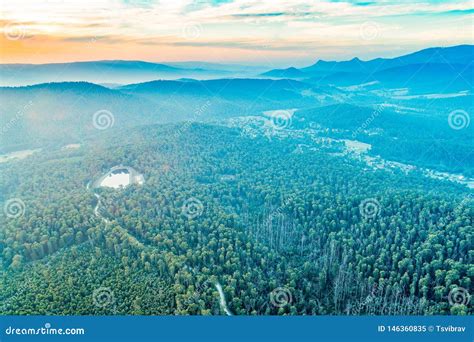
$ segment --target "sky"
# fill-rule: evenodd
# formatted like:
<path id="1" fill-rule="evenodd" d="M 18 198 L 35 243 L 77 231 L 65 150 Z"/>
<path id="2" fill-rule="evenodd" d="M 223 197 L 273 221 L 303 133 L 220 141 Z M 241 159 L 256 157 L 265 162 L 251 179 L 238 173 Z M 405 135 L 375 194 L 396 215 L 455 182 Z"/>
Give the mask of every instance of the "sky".
<path id="1" fill-rule="evenodd" d="M 41 0 L 1 0 L 0 25 L 0 63 L 44 63 L 95 60 L 141 60 L 157 62 L 184 61 L 199 61 L 264 65 L 276 67 L 309 65 L 320 59 L 329 60 L 343 60 L 358 57 L 364 60 L 379 57 L 393 57 L 428 47 L 474 44 L 474 11 L 473 0 L 418 0 L 402 1 L 382 0 L 378 1 L 366 0 L 201 0 L 194 1 L 180 0 L 149 1 L 143 0 Z"/>

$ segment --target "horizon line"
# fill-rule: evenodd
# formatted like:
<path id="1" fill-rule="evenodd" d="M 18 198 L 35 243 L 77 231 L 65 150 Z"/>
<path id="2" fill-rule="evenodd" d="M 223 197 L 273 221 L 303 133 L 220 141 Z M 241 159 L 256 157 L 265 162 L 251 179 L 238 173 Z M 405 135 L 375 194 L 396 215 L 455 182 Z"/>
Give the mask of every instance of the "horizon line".
<path id="1" fill-rule="evenodd" d="M 253 67 L 269 67 L 268 65 L 262 64 L 254 64 L 243 61 L 242 62 L 238 61 L 218 62 L 202 60 L 190 60 L 168 61 L 154 61 L 143 59 L 99 59 L 95 60 L 77 60 L 56 62 L 38 63 L 0 63 L 0 66 L 29 65 L 33 66 L 50 65 L 72 64 L 77 63 L 111 62 L 138 62 L 154 64 L 161 64 L 169 67 L 171 64 L 184 63 L 203 63 L 221 65 L 231 65 Z M 307 66 L 311 66 L 320 61 L 333 62 L 343 62 L 357 59 L 363 62 L 367 62 L 379 59 L 392 59 L 405 56 L 425 50 L 434 49 L 454 48 L 464 46 L 474 46 L 474 44 L 467 44 L 462 44 L 443 46 L 430 46 L 393 57 L 385 57 L 381 56 L 369 59 L 360 59 L 359 57 L 355 56 L 349 59 L 333 59 L 329 60 L 325 59 L 315 59 L 313 63 Z M 282 69 L 294 67 L 294 65 L 288 65 L 290 66 L 277 68 L 275 69 Z M 298 68 L 304 68 L 303 66 Z"/>

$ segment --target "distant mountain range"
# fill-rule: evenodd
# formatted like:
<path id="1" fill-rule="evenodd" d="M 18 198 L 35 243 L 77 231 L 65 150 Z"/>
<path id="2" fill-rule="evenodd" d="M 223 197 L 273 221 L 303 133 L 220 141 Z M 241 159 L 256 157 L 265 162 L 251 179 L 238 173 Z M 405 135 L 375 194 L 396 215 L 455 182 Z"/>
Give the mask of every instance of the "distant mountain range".
<path id="1" fill-rule="evenodd" d="M 90 134 L 98 133 L 92 122 L 94 113 L 103 110 L 111 112 L 114 117 L 114 130 L 133 126 L 189 120 L 205 121 L 222 120 L 233 117 L 261 115 L 263 111 L 295 108 L 301 110 L 336 104 L 349 104 L 355 106 L 368 106 L 383 103 L 390 103 L 395 111 L 427 112 L 429 116 L 445 117 L 451 111 L 461 109 L 470 113 L 473 106 L 472 95 L 474 46 L 465 45 L 456 47 L 427 49 L 412 54 L 391 59 L 378 59 L 364 62 L 357 59 L 343 62 L 330 62 L 320 61 L 306 68 L 286 68 L 282 77 L 275 77 L 281 72 L 274 70 L 253 78 L 222 77 L 218 79 L 202 80 L 192 79 L 197 75 L 210 75 L 212 69 L 221 75 L 229 73 L 234 74 L 257 71 L 254 67 L 223 65 L 219 66 L 214 64 L 202 64 L 203 68 L 198 68 L 198 61 L 171 65 L 132 61 L 107 61 L 38 65 L 0 65 L 0 78 L 3 83 L 35 82 L 40 79 L 81 79 L 81 82 L 51 82 L 19 87 L 0 87 L 0 151 L 42 146 L 50 142 L 70 143 L 79 141 Z M 156 80 L 159 75 L 165 75 L 169 78 L 180 77 L 180 79 Z M 140 80 L 122 85 L 129 79 Z M 224 71 L 231 67 L 241 71 Z M 153 79 L 144 83 L 140 79 Z"/>
<path id="2" fill-rule="evenodd" d="M 166 64 L 137 61 L 110 60 L 112 61 L 99 61 L 45 64 L 0 64 L 0 86 L 21 86 L 52 82 L 75 82 L 82 81 L 100 84 L 125 84 L 163 79 L 170 80 L 184 78 L 207 79 L 242 76 L 249 75 L 253 76 L 264 70 L 260 67 L 253 67 L 238 65 L 222 65 L 214 63 L 187 62 Z"/>
<path id="3" fill-rule="evenodd" d="M 43 64 L 38 65 L 28 64 L 0 64 L 0 86 L 21 86 L 53 82 L 89 82 L 114 87 L 126 84 L 139 83 L 162 80 L 194 79 L 198 80 L 244 78 L 262 78 L 299 80 L 317 86 L 330 85 L 340 87 L 371 83 L 373 88 L 410 88 L 413 92 L 424 93 L 426 84 L 430 84 L 430 91 L 455 91 L 472 89 L 474 74 L 473 62 L 474 58 L 474 45 L 462 45 L 445 48 L 430 48 L 395 58 L 381 58 L 365 61 L 355 58 L 348 61 L 326 61 L 320 60 L 314 64 L 303 68 L 276 69 L 265 72 L 262 67 L 231 64 L 225 64 L 202 62 L 184 62 L 156 63 L 118 60 Z"/>
<path id="4" fill-rule="evenodd" d="M 358 58 L 354 58 L 348 61 L 328 61 L 320 60 L 310 66 L 299 69 L 292 67 L 285 69 L 275 69 L 264 73 L 261 75 L 282 78 L 282 75 L 290 74 L 284 78 L 300 77 L 303 78 L 309 78 L 324 73 L 328 74 L 340 72 L 371 73 L 397 67 L 413 64 L 460 64 L 467 65 L 473 62 L 474 58 L 474 45 L 461 45 L 459 46 L 440 48 L 430 48 L 399 57 L 389 59 L 383 58 L 379 58 L 367 61 L 363 61 Z"/>
<path id="5" fill-rule="evenodd" d="M 264 77 L 269 77 L 278 79 L 283 78 L 296 79 L 319 85 L 326 85 L 345 86 L 370 83 L 377 84 L 379 88 L 392 88 L 396 87 L 409 88 L 417 92 L 423 92 L 428 89 L 425 87 L 429 84 L 429 91 L 455 91 L 472 89 L 474 77 L 474 45 L 461 45 L 452 47 L 425 49 L 411 54 L 389 59 L 381 58 L 365 61 L 355 58 L 348 61 L 320 61 L 308 67 L 298 69 L 293 67 L 285 69 L 274 69 L 260 75 Z"/>

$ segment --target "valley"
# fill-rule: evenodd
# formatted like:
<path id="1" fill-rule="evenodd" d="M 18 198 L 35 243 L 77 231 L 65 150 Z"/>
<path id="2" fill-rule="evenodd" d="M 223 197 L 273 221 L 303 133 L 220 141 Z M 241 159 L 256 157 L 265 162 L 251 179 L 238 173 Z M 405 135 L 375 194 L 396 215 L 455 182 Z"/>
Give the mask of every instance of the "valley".
<path id="1" fill-rule="evenodd" d="M 473 257 L 474 126 L 470 121 L 472 113 L 472 46 L 429 49 L 394 58 L 332 62 L 319 61 L 309 67 L 272 70 L 213 64 L 206 71 L 189 64 L 168 65 L 129 61 L 77 63 L 62 73 L 60 83 L 48 79 L 48 71 L 57 70 L 58 65 L 27 66 L 22 74 L 15 66 L 3 65 L 0 76 L 19 72 L 16 82 L 0 88 L 0 199 L 3 209 L 0 213 L 0 314 L 7 315 L 472 315 L 472 306 L 467 302 L 451 304 L 455 289 L 472 289 Z M 98 79 L 95 69 L 110 72 L 110 79 Z M 32 85 L 16 84 L 39 79 L 46 82 Z"/>

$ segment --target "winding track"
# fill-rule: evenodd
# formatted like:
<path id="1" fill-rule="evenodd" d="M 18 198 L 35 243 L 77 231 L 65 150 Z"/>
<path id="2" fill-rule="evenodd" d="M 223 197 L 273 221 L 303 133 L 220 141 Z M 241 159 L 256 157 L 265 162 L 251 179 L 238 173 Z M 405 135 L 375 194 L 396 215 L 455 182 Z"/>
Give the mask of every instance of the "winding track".
<path id="1" fill-rule="evenodd" d="M 216 281 L 215 286 L 219 293 L 220 299 L 220 304 L 221 308 L 228 316 L 232 316 L 232 314 L 230 310 L 228 309 L 227 304 L 223 290 L 221 285 L 218 281 L 217 283 Z"/>
<path id="2" fill-rule="evenodd" d="M 218 281 L 214 284 L 219 294 L 220 299 L 219 301 L 221 309 L 224 311 L 227 316 L 233 316 L 232 312 L 228 308 L 226 299 L 221 285 Z M 94 196 L 97 198 L 97 203 L 95 207 L 94 208 L 94 215 L 102 220 L 102 221 L 107 224 L 111 222 L 99 213 L 99 209 L 101 202 L 101 196 L 93 191 Z M 90 181 L 87 185 L 87 188 L 89 191 L 90 187 Z M 128 235 L 135 239 L 136 240 L 137 239 L 133 237 L 124 229 Z M 145 246 L 140 243 L 144 248 Z"/>

